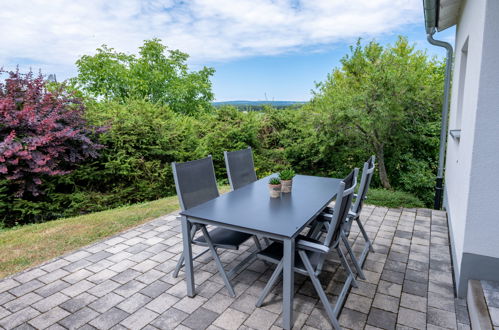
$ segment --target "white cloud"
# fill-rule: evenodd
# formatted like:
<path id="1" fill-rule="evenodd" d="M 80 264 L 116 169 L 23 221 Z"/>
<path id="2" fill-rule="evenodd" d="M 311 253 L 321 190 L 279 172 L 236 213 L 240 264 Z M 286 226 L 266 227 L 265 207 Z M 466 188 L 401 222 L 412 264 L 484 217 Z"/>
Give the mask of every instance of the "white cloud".
<path id="1" fill-rule="evenodd" d="M 184 51 L 191 55 L 191 63 L 198 64 L 208 61 L 228 60 L 245 56 L 268 55 L 299 51 L 305 48 L 309 50 L 317 49 L 339 42 L 362 36 L 370 37 L 389 32 L 404 25 L 422 21 L 421 0 L 304 0 L 198 0 L 184 1 L 162 0 L 25 0 L 20 1 L 3 1 L 0 12 L 0 66 L 11 69 L 18 63 L 24 68 L 31 66 L 34 70 L 40 67 L 46 73 L 55 72 L 64 76 L 74 74 L 74 63 L 81 55 L 94 53 L 97 47 L 106 44 L 120 51 L 134 53 L 145 39 L 158 37 L 171 48 Z"/>

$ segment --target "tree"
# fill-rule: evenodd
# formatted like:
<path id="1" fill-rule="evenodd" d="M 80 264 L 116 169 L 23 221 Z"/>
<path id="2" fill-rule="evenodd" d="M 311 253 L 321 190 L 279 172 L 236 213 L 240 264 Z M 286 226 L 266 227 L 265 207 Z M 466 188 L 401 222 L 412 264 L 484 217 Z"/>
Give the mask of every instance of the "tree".
<path id="1" fill-rule="evenodd" d="M 97 54 L 91 56 L 86 54 L 77 60 L 78 76 L 72 79 L 73 84 L 87 93 L 91 96 L 110 101 L 118 101 L 124 104 L 127 99 L 145 99 L 151 102 L 167 105 L 176 112 L 186 114 L 192 114 L 209 107 L 213 97 L 210 78 L 214 73 L 214 68 L 203 67 L 200 71 L 189 71 L 186 62 L 189 56 L 178 50 L 167 50 L 166 46 L 162 45 L 159 39 L 145 40 L 144 45 L 140 47 L 138 55 L 121 53 L 105 45 L 97 49 Z"/>
<path id="2" fill-rule="evenodd" d="M 52 92 L 46 91 L 45 82 L 41 74 L 34 78 L 32 73 L 22 74 L 17 71 L 8 73 L 9 77 L 0 86 L 0 179 L 3 183 L 15 188 L 15 195 L 21 197 L 27 191 L 36 197 L 40 192 L 43 176 L 54 176 L 68 173 L 73 169 L 74 165 L 87 159 L 97 157 L 97 151 L 102 147 L 92 139 L 104 129 L 88 127 L 83 117 L 84 107 L 80 101 L 64 90 L 63 86 Z"/>
<path id="3" fill-rule="evenodd" d="M 351 54 L 341 58 L 342 67 L 334 70 L 323 83 L 318 83 L 310 108 L 321 111 L 329 116 L 330 129 L 339 131 L 356 139 L 360 136 L 367 146 L 377 157 L 380 182 L 384 188 L 392 188 L 387 169 L 386 156 L 388 147 L 390 156 L 399 152 L 396 148 L 418 148 L 417 145 L 407 146 L 414 132 L 414 126 L 424 125 L 438 120 L 439 109 L 442 91 L 443 65 L 437 60 L 428 58 L 424 52 L 415 50 L 414 46 L 410 45 L 406 38 L 400 37 L 394 45 L 384 48 L 373 40 L 364 46 L 358 41 L 355 47 L 351 47 Z"/>

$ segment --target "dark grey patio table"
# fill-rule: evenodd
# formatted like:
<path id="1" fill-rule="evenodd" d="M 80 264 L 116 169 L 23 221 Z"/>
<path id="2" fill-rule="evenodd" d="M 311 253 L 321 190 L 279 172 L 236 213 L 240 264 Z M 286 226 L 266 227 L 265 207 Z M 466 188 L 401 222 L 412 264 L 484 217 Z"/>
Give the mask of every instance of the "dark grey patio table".
<path id="1" fill-rule="evenodd" d="M 192 223 L 211 225 L 232 229 L 283 241 L 284 250 L 283 275 L 283 328 L 292 329 L 293 311 L 293 298 L 295 243 L 295 239 L 300 233 L 335 197 L 341 180 L 332 178 L 298 175 L 294 178 L 292 193 L 282 194 L 280 198 L 270 198 L 267 185 L 269 177 L 264 178 L 190 209 L 181 212 L 184 255 L 186 260 L 185 271 L 188 296 L 193 297 L 195 293 L 190 231 Z"/>

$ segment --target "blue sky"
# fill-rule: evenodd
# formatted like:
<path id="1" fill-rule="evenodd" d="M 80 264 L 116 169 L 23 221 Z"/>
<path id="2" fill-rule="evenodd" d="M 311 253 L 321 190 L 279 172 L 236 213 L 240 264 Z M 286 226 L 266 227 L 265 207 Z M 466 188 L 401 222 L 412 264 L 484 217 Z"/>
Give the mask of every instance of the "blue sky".
<path id="1" fill-rule="evenodd" d="M 20 3 L 12 1 L 4 3 L 0 12 L 0 27 L 2 42 L 0 50 L 0 67 L 13 70 L 17 64 L 23 70 L 42 70 L 43 74 L 56 73 L 59 81 L 76 75 L 75 61 L 84 54 L 93 54 L 96 48 L 104 43 L 120 51 L 134 54 L 144 40 L 158 37 L 171 48 L 181 50 L 191 55 L 189 62 L 191 68 L 198 69 L 204 65 L 214 67 L 216 72 L 212 80 L 216 100 L 282 100 L 305 101 L 309 99 L 315 82 L 324 80 L 359 37 L 366 41 L 374 39 L 383 44 L 393 43 L 399 35 L 404 35 L 420 49 L 426 49 L 430 55 L 444 56 L 442 50 L 427 43 L 423 23 L 422 1 L 418 0 L 230 0 L 134 0 L 120 1 L 88 0 L 84 2 L 65 0 L 40 1 L 26 0 Z M 451 29 L 438 34 L 437 38 L 453 42 L 454 31 Z"/>

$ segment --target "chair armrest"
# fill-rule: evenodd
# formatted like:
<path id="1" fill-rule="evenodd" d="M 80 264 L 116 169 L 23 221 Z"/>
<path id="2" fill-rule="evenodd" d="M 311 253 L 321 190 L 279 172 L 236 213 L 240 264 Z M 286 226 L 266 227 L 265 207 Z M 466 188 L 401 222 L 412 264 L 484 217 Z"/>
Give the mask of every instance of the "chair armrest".
<path id="1" fill-rule="evenodd" d="M 322 244 L 311 242 L 303 239 L 299 239 L 296 243 L 296 246 L 301 249 L 310 251 L 315 252 L 324 253 L 328 253 L 330 249 L 326 246 Z"/>

